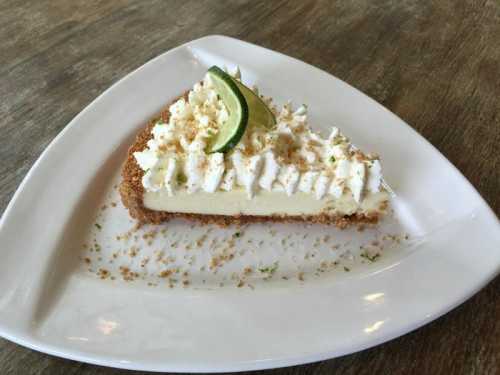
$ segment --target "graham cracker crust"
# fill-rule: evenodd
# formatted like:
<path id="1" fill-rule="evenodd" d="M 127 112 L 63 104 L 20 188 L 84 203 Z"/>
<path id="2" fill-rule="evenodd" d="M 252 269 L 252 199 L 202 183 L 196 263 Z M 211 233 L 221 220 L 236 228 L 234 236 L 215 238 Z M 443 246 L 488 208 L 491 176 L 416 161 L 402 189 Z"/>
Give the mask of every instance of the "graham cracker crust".
<path id="1" fill-rule="evenodd" d="M 262 216 L 238 215 L 232 216 L 195 214 L 175 212 L 157 211 L 146 208 L 143 203 L 144 189 L 142 183 L 143 172 L 132 154 L 137 151 L 143 151 L 152 137 L 151 131 L 155 123 L 161 118 L 164 122 L 168 122 L 170 104 L 163 109 L 159 115 L 152 118 L 144 128 L 137 135 L 135 141 L 129 149 L 122 171 L 122 181 L 119 186 L 119 190 L 123 204 L 128 209 L 130 216 L 142 224 L 148 223 L 153 224 L 159 224 L 177 218 L 181 218 L 206 224 L 216 224 L 220 226 L 227 226 L 233 224 L 241 225 L 242 224 L 264 222 L 303 222 L 333 225 L 339 228 L 345 228 L 354 224 L 376 224 L 380 218 L 378 214 L 369 215 L 357 214 L 342 216 L 332 216 L 324 213 L 317 215 L 285 216 L 278 215 Z M 179 97 L 184 96 L 187 100 L 187 92 Z M 172 103 L 178 99 L 177 97 Z"/>

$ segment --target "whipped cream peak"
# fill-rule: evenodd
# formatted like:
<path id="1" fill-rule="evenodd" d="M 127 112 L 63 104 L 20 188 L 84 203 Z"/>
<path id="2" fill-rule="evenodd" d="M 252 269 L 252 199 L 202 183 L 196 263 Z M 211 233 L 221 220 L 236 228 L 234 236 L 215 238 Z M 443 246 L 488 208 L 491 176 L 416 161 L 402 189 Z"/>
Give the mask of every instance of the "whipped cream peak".
<path id="1" fill-rule="evenodd" d="M 164 191 L 170 196 L 175 195 L 177 189 L 185 189 L 189 193 L 200 191 L 211 193 L 221 190 L 245 189 L 250 200 L 261 190 L 270 191 L 283 191 L 290 196 L 299 191 L 313 195 L 318 199 L 330 198 L 338 199 L 348 191 L 359 204 L 367 193 L 376 193 L 382 190 L 382 174 L 379 160 L 363 154 L 353 146 L 337 127 L 333 127 L 328 137 L 324 138 L 310 128 L 307 117 L 309 108 L 303 104 L 295 109 L 289 101 L 279 109 L 274 105 L 271 98 L 260 96 L 275 115 L 277 123 L 274 129 L 268 129 L 249 123 L 241 140 L 231 152 L 208 154 L 205 151 L 209 137 L 218 132 L 220 127 L 230 117 L 227 108 L 214 90 L 210 77 L 206 75 L 202 81 L 195 84 L 189 92 L 170 105 L 168 122 L 159 122 L 153 126 L 151 133 L 152 137 L 143 151 L 133 153 L 137 163 L 144 172 L 142 182 L 146 191 Z M 229 72 L 236 79 L 241 80 L 241 71 L 237 68 Z M 258 89 L 253 87 L 254 92 L 258 94 Z"/>
<path id="2" fill-rule="evenodd" d="M 239 185 L 243 187 L 247 192 L 248 197 L 252 198 L 255 193 L 259 176 L 263 166 L 263 155 L 257 154 L 247 158 L 243 156 L 240 152 L 236 150 L 231 157 L 236 173 L 236 179 Z"/>

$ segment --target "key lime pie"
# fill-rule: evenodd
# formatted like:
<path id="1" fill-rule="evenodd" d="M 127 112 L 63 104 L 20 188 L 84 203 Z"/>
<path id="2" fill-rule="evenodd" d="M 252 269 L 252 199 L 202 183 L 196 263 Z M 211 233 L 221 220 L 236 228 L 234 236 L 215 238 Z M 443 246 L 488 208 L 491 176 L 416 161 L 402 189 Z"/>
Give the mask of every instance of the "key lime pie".
<path id="1" fill-rule="evenodd" d="M 176 100 L 140 132 L 130 150 L 122 172 L 121 196 L 132 217 L 144 223 L 160 223 L 176 217 L 180 217 L 225 225 L 236 223 L 264 221 L 300 221 L 335 225 L 341 227 L 356 223 L 376 222 L 387 210 L 389 195 L 382 183 L 381 165 L 377 157 L 360 152 L 335 126 L 327 139 L 311 130 L 307 120 L 307 107 L 303 105 L 293 110 L 289 103 L 279 109 L 273 104 L 272 99 L 259 95 L 256 88 L 250 89 L 242 83 L 239 70 L 230 74 L 215 66 L 210 68 L 202 81 Z"/>

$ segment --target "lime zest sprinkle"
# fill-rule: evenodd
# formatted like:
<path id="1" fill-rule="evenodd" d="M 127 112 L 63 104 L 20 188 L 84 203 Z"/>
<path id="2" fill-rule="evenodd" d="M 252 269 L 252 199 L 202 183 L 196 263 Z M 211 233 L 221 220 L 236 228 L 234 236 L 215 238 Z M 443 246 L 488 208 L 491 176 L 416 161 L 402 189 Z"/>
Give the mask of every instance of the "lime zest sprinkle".
<path id="1" fill-rule="evenodd" d="M 262 273 L 266 273 L 270 275 L 274 274 L 278 268 L 279 264 L 278 260 L 277 262 L 276 260 L 273 264 L 268 266 L 259 268 L 258 270 Z"/>

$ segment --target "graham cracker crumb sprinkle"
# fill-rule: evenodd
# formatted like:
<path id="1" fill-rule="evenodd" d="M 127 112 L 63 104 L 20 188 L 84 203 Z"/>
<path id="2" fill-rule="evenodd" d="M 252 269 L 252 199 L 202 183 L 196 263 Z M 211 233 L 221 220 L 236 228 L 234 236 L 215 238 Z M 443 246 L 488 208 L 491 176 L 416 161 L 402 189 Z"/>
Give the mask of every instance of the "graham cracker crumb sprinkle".
<path id="1" fill-rule="evenodd" d="M 164 270 L 160 272 L 159 277 L 164 278 L 166 278 L 172 275 L 175 272 L 171 269 L 167 269 L 169 270 Z"/>
<path id="2" fill-rule="evenodd" d="M 129 249 L 128 254 L 129 256 L 133 258 L 136 257 L 139 251 L 139 248 L 138 248 L 134 246 L 133 246 Z"/>
<path id="3" fill-rule="evenodd" d="M 101 269 L 98 270 L 98 274 L 101 279 L 105 279 L 109 277 L 110 276 L 110 272 L 106 269 L 99 268 Z"/>

